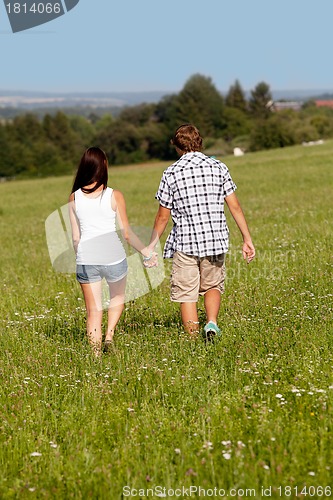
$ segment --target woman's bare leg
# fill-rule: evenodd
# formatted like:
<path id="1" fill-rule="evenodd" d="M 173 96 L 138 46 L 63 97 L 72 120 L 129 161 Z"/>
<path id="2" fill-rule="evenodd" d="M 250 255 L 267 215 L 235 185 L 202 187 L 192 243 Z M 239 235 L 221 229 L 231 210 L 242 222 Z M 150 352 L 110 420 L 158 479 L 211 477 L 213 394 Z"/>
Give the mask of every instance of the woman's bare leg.
<path id="1" fill-rule="evenodd" d="M 102 283 L 100 280 L 99 282 L 86 284 L 81 284 L 85 302 L 87 314 L 87 333 L 89 341 L 96 355 L 97 355 L 101 352 L 102 336 L 102 317 L 103 313 L 101 295 L 102 287 Z"/>
<path id="2" fill-rule="evenodd" d="M 108 283 L 110 295 L 110 302 L 108 310 L 108 324 L 105 339 L 107 341 L 112 341 L 114 333 L 115 328 L 119 320 L 124 309 L 125 295 L 126 277 L 116 282 L 110 282 Z"/>

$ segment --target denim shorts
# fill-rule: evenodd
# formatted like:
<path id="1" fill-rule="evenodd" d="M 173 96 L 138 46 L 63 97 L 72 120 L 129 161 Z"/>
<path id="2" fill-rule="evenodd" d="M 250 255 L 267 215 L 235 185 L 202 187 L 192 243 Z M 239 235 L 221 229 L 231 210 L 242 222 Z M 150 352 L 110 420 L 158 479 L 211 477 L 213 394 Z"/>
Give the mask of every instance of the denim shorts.
<path id="1" fill-rule="evenodd" d="M 93 283 L 98 282 L 105 278 L 107 282 L 116 282 L 120 280 L 126 276 L 128 270 L 127 259 L 125 259 L 117 264 L 107 265 L 85 265 L 77 264 L 76 269 L 76 277 L 78 282 L 84 284 L 89 283 Z"/>

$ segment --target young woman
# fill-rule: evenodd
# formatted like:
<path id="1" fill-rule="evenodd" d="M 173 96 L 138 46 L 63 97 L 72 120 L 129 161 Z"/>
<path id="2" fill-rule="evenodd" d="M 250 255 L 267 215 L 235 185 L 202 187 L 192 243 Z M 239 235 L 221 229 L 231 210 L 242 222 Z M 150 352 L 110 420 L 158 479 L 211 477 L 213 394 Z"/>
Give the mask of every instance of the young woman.
<path id="1" fill-rule="evenodd" d="M 73 244 L 76 255 L 76 275 L 83 292 L 87 314 L 87 332 L 89 341 L 97 357 L 101 354 L 102 342 L 102 279 L 105 278 L 108 284 L 110 295 L 110 301 L 108 311 L 108 322 L 103 350 L 107 351 L 111 344 L 116 326 L 124 309 L 125 291 L 127 271 L 127 263 L 125 250 L 117 233 L 116 224 L 118 223 L 124 238 L 127 242 L 142 254 L 145 267 L 151 267 L 157 264 L 157 254 L 143 244 L 130 228 L 127 216 L 124 197 L 121 192 L 107 187 L 108 177 L 108 163 L 106 155 L 100 148 L 92 147 L 86 150 L 81 159 L 75 178 L 69 202 Z"/>

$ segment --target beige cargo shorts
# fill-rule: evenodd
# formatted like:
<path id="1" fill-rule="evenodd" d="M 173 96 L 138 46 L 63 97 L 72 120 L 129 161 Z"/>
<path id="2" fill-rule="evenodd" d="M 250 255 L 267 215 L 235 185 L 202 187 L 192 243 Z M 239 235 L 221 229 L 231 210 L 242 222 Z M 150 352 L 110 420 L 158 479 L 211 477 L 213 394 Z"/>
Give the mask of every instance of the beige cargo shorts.
<path id="1" fill-rule="evenodd" d="M 222 293 L 224 292 L 225 270 L 225 253 L 217 256 L 199 257 L 184 254 L 178 251 L 173 254 L 173 259 L 171 277 L 171 300 L 174 302 L 197 302 L 200 295 L 204 295 L 208 290 L 217 289 Z"/>

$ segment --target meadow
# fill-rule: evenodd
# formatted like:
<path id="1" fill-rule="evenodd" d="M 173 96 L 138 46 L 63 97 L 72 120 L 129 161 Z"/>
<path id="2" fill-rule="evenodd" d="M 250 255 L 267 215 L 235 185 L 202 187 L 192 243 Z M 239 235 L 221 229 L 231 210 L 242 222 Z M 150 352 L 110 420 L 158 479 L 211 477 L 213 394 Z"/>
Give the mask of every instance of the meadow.
<path id="1" fill-rule="evenodd" d="M 327 498 L 333 496 L 333 335 L 332 300 L 333 141 L 323 145 L 314 147 L 295 147 L 224 158 L 238 187 L 237 192 L 249 224 L 258 255 L 252 264 L 246 266 L 241 257 L 241 239 L 234 221 L 228 216 L 232 244 L 227 260 L 227 279 L 219 319 L 222 336 L 213 343 L 189 340 L 182 330 L 178 307 L 169 300 L 169 279 L 140 299 L 128 302 L 117 332 L 113 351 L 98 360 L 93 357 L 85 336 L 85 308 L 75 276 L 53 271 L 47 249 L 44 224 L 48 215 L 66 203 L 73 178 L 67 177 L 0 183 L 1 278 L 0 323 L 1 396 L 0 497 L 4 499 L 94 499 L 198 497 L 239 498 Z M 124 192 L 132 225 L 151 227 L 158 206 L 154 197 L 165 163 L 110 169 L 109 185 Z M 201 325 L 206 320 L 200 303 Z"/>

